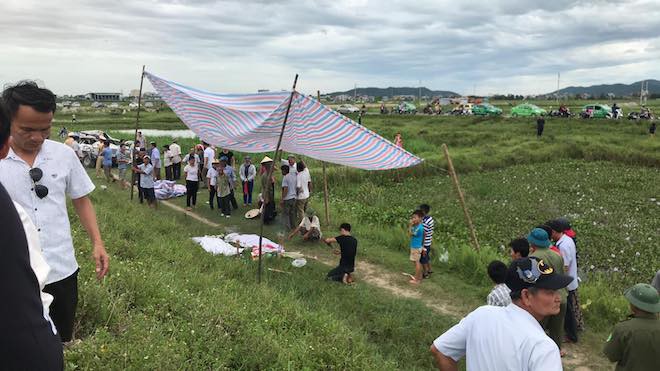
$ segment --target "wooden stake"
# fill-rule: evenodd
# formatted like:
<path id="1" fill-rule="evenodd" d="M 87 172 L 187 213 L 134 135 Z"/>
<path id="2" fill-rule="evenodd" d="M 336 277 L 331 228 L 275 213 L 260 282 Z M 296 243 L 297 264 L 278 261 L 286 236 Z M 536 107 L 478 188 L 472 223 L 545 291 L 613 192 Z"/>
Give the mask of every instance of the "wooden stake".
<path id="1" fill-rule="evenodd" d="M 327 179 L 326 168 L 326 163 L 324 160 L 322 163 L 323 178 L 324 188 L 324 194 L 325 214 L 325 218 L 326 226 L 329 227 L 331 222 L 330 220 L 329 211 L 329 202 L 328 200 L 329 196 Z M 321 100 L 320 95 L 320 91 L 317 91 L 317 98 L 320 104 Z"/>
<path id="2" fill-rule="evenodd" d="M 145 65 L 143 65 L 141 76 L 139 93 L 138 100 L 138 109 L 136 117 L 136 124 L 135 128 L 134 139 L 131 164 L 135 165 L 135 157 L 138 149 L 136 147 L 137 135 L 139 126 L 139 122 L 141 107 L 141 101 L 143 85 L 144 75 L 145 69 Z M 130 199 L 132 202 L 134 191 L 134 186 L 136 178 L 136 174 L 131 169 L 132 176 L 130 188 Z"/>
<path id="3" fill-rule="evenodd" d="M 266 184 L 265 195 L 270 195 L 271 181 L 274 168 L 280 161 L 281 156 L 280 149 L 283 136 L 291 107 L 296 91 L 295 91 L 297 83 L 298 75 L 297 73 L 294 79 L 293 86 L 287 108 L 275 152 L 275 158 L 272 165 L 268 171 Z M 262 248 L 263 232 L 265 221 L 266 208 L 264 204 L 264 212 L 261 213 L 261 221 L 259 241 L 259 248 L 257 282 L 259 284 L 261 283 L 262 269 Z M 275 202 L 274 197 L 271 201 Z"/>
<path id="4" fill-rule="evenodd" d="M 470 231 L 472 243 L 474 248 L 478 251 L 480 248 L 477 238 L 476 232 L 473 225 L 469 212 L 465 203 L 464 196 L 460 186 L 459 181 L 454 168 L 451 158 L 449 154 L 447 145 L 443 143 L 442 148 L 444 153 L 447 161 L 449 173 L 452 178 L 456 191 L 458 195 L 459 201 L 463 210 L 467 225 Z"/>

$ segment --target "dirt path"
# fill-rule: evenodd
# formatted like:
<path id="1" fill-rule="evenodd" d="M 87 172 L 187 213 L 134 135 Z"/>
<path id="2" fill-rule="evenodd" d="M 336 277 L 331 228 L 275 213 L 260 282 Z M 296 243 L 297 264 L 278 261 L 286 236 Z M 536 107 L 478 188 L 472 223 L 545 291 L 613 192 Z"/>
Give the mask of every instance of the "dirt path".
<path id="1" fill-rule="evenodd" d="M 457 318 L 463 318 L 467 313 L 465 309 L 448 301 L 442 299 L 443 295 L 439 298 L 430 298 L 423 296 L 415 287 L 399 285 L 408 281 L 406 277 L 385 270 L 377 265 L 363 261 L 358 261 L 356 265 L 356 277 L 358 281 L 363 281 L 385 290 L 398 297 L 419 300 L 437 313 Z M 566 370 L 580 371 L 609 370 L 613 368 L 602 357 L 598 358 L 579 344 L 565 344 L 563 348 L 567 351 L 567 355 L 561 360 Z M 161 204 L 183 213 L 196 220 L 216 228 L 220 225 L 168 201 L 162 201 Z M 308 259 L 312 259 L 329 266 L 334 266 L 337 262 L 330 256 L 323 256 L 305 254 Z"/>

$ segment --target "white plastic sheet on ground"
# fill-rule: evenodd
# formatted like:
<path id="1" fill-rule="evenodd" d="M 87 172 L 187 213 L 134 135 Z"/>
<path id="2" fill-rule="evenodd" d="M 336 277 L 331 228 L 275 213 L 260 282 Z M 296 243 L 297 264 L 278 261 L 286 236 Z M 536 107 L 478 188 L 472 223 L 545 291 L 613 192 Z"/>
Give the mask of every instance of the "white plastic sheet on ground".
<path id="1" fill-rule="evenodd" d="M 184 185 L 178 184 L 174 181 L 162 180 L 158 180 L 154 182 L 154 190 L 156 198 L 160 200 L 168 199 L 182 196 L 186 194 L 186 188 Z"/>
<path id="2" fill-rule="evenodd" d="M 201 237 L 192 237 L 193 241 L 201 245 L 204 250 L 215 255 L 234 256 L 241 253 L 245 249 L 241 248 L 238 248 L 226 242 L 222 238 L 215 236 L 205 236 Z"/>
<path id="3" fill-rule="evenodd" d="M 231 243 L 236 243 L 245 248 L 252 248 L 252 256 L 255 257 L 259 256 L 258 249 L 259 251 L 259 235 L 251 234 L 247 234 L 243 235 L 236 233 L 232 233 L 225 236 L 225 241 Z M 281 254 L 285 252 L 282 246 L 264 237 L 263 236 L 262 243 L 262 254 L 272 253 L 276 253 Z"/>

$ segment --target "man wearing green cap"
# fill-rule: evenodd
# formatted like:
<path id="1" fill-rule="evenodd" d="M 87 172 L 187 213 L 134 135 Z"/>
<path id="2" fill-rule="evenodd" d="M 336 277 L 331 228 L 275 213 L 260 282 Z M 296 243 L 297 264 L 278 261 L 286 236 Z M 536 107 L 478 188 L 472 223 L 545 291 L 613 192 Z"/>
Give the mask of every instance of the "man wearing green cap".
<path id="1" fill-rule="evenodd" d="M 530 257 L 535 257 L 542 260 L 557 272 L 564 272 L 564 262 L 562 256 L 549 249 L 551 244 L 548 233 L 543 228 L 534 228 L 527 237 L 530 247 Z M 560 312 L 556 315 L 547 316 L 542 323 L 543 327 L 549 332 L 549 337 L 556 343 L 560 350 L 561 356 L 565 355 L 565 352 L 561 350 L 562 340 L 564 333 L 564 323 L 567 301 L 567 292 L 565 287 L 558 291 L 561 297 Z"/>
<path id="2" fill-rule="evenodd" d="M 639 283 L 626 290 L 624 296 L 629 301 L 632 314 L 628 319 L 617 324 L 608 339 L 603 350 L 608 359 L 613 362 L 617 362 L 616 371 L 633 370 L 652 370 L 658 368 L 660 359 L 660 322 L 657 317 L 660 310 L 660 296 L 655 288 L 649 284 Z"/>

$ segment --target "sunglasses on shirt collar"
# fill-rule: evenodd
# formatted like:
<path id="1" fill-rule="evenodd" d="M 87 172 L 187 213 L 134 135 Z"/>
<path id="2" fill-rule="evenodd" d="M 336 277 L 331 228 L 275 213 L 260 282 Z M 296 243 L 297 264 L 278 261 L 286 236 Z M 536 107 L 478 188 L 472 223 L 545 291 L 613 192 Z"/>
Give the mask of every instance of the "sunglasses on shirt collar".
<path id="1" fill-rule="evenodd" d="M 49 189 L 45 186 L 41 184 L 36 184 L 41 180 L 43 176 L 43 171 L 39 168 L 31 168 L 29 172 L 30 177 L 34 185 L 33 189 L 38 197 L 42 199 L 48 195 Z"/>

